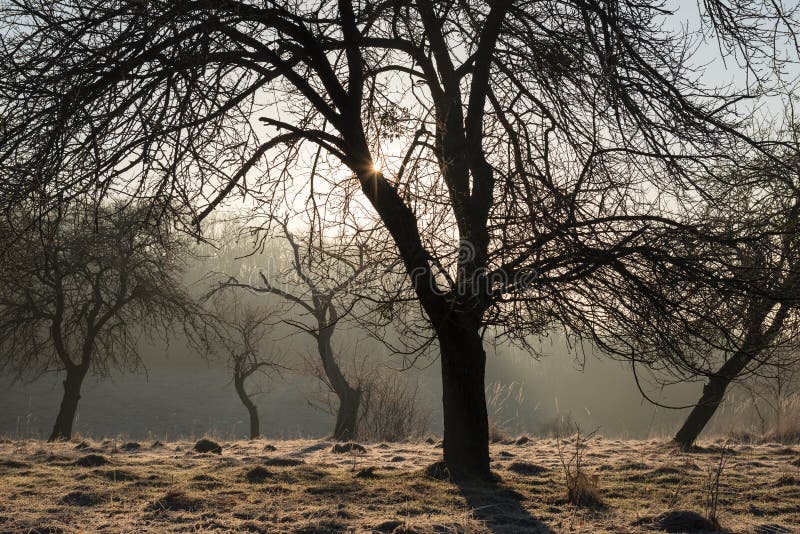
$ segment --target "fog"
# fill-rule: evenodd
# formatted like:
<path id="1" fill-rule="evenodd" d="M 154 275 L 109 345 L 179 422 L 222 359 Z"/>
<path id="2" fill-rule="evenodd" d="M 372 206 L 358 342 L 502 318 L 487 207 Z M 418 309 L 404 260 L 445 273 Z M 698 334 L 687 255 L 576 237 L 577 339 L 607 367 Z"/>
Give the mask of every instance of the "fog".
<path id="1" fill-rule="evenodd" d="M 586 346 L 581 352 L 556 332 L 530 342 L 538 356 L 508 344 L 485 342 L 487 353 L 486 385 L 490 422 L 508 435 L 570 433 L 578 429 L 611 437 L 634 438 L 671 436 L 686 415 L 687 409 L 667 409 L 648 402 L 639 390 L 629 363 L 615 361 Z M 143 338 L 139 343 L 142 366 L 135 372 L 112 369 L 110 376 L 89 375 L 83 385 L 75 426 L 76 434 L 99 438 L 111 436 L 162 441 L 210 435 L 225 439 L 248 437 L 248 414 L 234 390 L 229 359 L 214 350 L 203 353 L 178 333 L 167 340 Z M 274 311 L 275 316 L 264 353 L 271 352 L 285 369 L 254 380 L 248 389 L 258 392 L 253 398 L 259 410 L 262 435 L 270 439 L 331 436 L 337 399 L 319 378 L 319 356 L 312 336 L 285 323 L 287 319 L 304 322 L 309 314 L 272 295 L 237 289 L 236 294 L 250 305 Z M 343 372 L 352 378 L 358 365 L 400 375 L 405 382 L 417 390 L 420 409 L 430 413 L 430 434 L 442 435 L 441 381 L 437 350 L 434 346 L 412 366 L 347 316 L 334 333 L 334 349 Z M 7 375 L 0 378 L 0 435 L 24 438 L 46 438 L 54 420 L 62 395 L 61 376 L 52 372 L 33 381 L 12 381 Z M 184 283 L 200 296 L 225 275 L 254 277 L 253 272 L 279 273 L 285 266 L 284 243 L 275 241 L 253 256 L 249 243 L 229 242 L 221 249 L 202 248 L 184 274 Z M 651 399 L 668 406 L 688 406 L 697 401 L 702 383 L 683 383 L 665 388 L 644 384 Z M 732 391 L 709 428 L 709 433 L 730 427 L 732 411 L 725 406 L 737 404 L 737 391 Z M 305 290 L 279 277 L 286 290 L 303 296 Z M 403 335 L 390 329 L 387 336 Z"/>
<path id="2" fill-rule="evenodd" d="M 227 369 L 219 362 L 205 360 L 187 350 L 185 342 L 176 341 L 168 347 L 152 344 L 142 349 L 147 372 L 113 374 L 110 378 L 90 377 L 83 388 L 76 426 L 78 434 L 96 437 L 121 436 L 136 439 L 171 439 L 209 434 L 225 438 L 244 438 L 247 432 L 247 414 L 236 395 Z M 642 398 L 628 365 L 605 358 L 587 356 L 584 365 L 557 340 L 543 342 L 541 348 L 545 355 L 538 359 L 511 347 L 502 346 L 488 354 L 487 385 L 513 385 L 515 395 L 505 403 L 501 424 L 510 434 L 539 432 L 559 418 L 571 418 L 585 432 L 596 431 L 608 436 L 631 437 L 665 436 L 675 429 L 685 411 L 657 408 Z M 320 437 L 330 434 L 335 416 L 309 403 L 309 398 L 323 400 L 324 388 L 316 378 L 294 372 L 284 372 L 263 382 L 264 392 L 255 397 L 261 416 L 263 433 L 267 438 Z M 52 374 L 31 383 L 12 383 L 4 377 L 0 394 L 0 434 L 12 437 L 46 437 L 55 416 L 62 391 L 59 376 Z M 440 384 L 438 362 L 432 361 L 401 373 L 412 383 L 419 381 L 421 402 L 431 411 L 431 433 L 441 434 Z M 700 384 L 689 384 L 663 392 L 657 399 L 665 403 L 688 404 L 697 399 Z M 303 346 L 302 339 L 293 339 L 289 345 Z"/>

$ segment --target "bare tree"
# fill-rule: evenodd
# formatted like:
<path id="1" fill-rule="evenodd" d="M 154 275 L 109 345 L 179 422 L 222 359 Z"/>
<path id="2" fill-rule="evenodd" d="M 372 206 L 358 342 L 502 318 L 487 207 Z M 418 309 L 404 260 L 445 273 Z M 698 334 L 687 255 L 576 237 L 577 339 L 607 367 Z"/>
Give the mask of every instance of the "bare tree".
<path id="1" fill-rule="evenodd" d="M 674 442 L 684 449 L 691 447 L 723 401 L 725 393 L 731 384 L 755 375 L 781 375 L 798 360 L 797 345 L 800 328 L 798 305 L 800 301 L 800 235 L 797 231 L 800 220 L 800 184 L 796 153 L 782 154 L 788 162 L 785 167 L 776 167 L 772 160 L 761 157 L 755 159 L 749 171 L 736 171 L 731 178 L 749 184 L 749 194 L 738 193 L 727 205 L 727 213 L 721 215 L 735 218 L 737 223 L 759 228 L 770 236 L 740 244 L 733 268 L 737 277 L 748 282 L 748 289 L 738 298 L 734 298 L 725 303 L 720 299 L 708 299 L 717 307 L 707 313 L 718 315 L 717 322 L 727 326 L 724 338 L 717 336 L 702 338 L 693 337 L 690 350 L 674 360 L 691 375 L 707 376 L 707 381 L 700 398 L 674 437 Z M 778 377 L 777 385 L 784 381 Z M 793 142 L 797 142 L 795 131 Z"/>
<path id="2" fill-rule="evenodd" d="M 213 301 L 214 315 L 219 324 L 213 331 L 212 347 L 223 352 L 232 373 L 234 387 L 239 398 L 247 410 L 249 417 L 249 435 L 251 440 L 261 438 L 260 422 L 258 408 L 252 398 L 254 393 L 248 391 L 245 382 L 256 374 L 267 374 L 284 368 L 278 361 L 278 357 L 274 350 L 265 346 L 272 343 L 267 337 L 271 329 L 271 314 L 251 304 L 246 304 L 238 295 L 230 294 L 216 294 Z"/>
<path id="3" fill-rule="evenodd" d="M 286 219 L 270 219 L 277 230 L 271 235 L 287 246 L 288 256 L 285 263 L 279 258 L 274 258 L 269 267 L 276 272 L 257 267 L 251 271 L 249 280 L 241 281 L 234 276 L 222 281 L 218 288 L 238 288 L 278 297 L 286 304 L 280 311 L 281 321 L 296 331 L 311 336 L 315 342 L 318 358 L 319 377 L 338 399 L 333 437 L 338 440 L 350 440 L 356 437 L 362 393 L 360 386 L 352 377 L 348 378 L 343 369 L 342 358 L 334 348 L 334 333 L 352 313 L 363 311 L 358 309 L 364 287 L 359 285 L 365 277 L 374 276 L 377 265 L 374 258 L 367 253 L 364 234 L 340 235 L 333 240 L 322 231 L 314 235 L 309 231 L 299 236 L 292 232 Z"/>
<path id="4" fill-rule="evenodd" d="M 59 210 L 36 219 L 26 212 L 34 207 L 22 205 L 0 234 L 4 253 L 0 262 L 0 368 L 14 373 L 15 378 L 38 377 L 53 371 L 65 373 L 63 398 L 49 440 L 70 439 L 83 381 L 90 372 L 103 376 L 115 369 L 136 369 L 142 365 L 136 344 L 141 332 L 167 334 L 182 325 L 188 333 L 200 318 L 190 297 L 184 292 L 179 281 L 186 247 L 163 227 L 147 220 L 147 210 L 74 201 L 59 205 Z"/>
<path id="5" fill-rule="evenodd" d="M 5 206 L 46 184 L 65 192 L 90 189 L 185 201 L 168 204 L 191 226 L 238 192 L 268 208 L 280 203 L 352 213 L 363 199 L 393 240 L 405 275 L 439 345 L 443 381 L 444 457 L 453 477 L 490 477 L 482 331 L 491 327 L 523 344 L 527 335 L 558 327 L 611 345 L 656 309 L 672 318 L 677 312 L 659 288 L 684 283 L 688 290 L 722 282 L 706 244 L 722 245 L 715 225 L 698 217 L 711 199 L 693 177 L 723 158 L 736 162 L 740 145 L 758 146 L 742 133 L 751 100 L 779 89 L 785 80 L 776 74 L 795 56 L 782 54 L 782 45 L 794 40 L 798 7 L 773 0 L 746 2 L 698 1 L 702 28 L 665 24 L 681 16 L 669 1 L 518 0 L 442 2 L 402 0 L 373 3 L 348 0 L 168 1 L 89 3 L 82 0 L 13 0 L 1 4 L 0 106 L 5 118 L 0 141 L 0 170 L 9 177 L 2 199 Z M 718 44 L 717 50 L 749 75 L 741 88 L 704 83 L 696 39 L 701 31 Z M 64 185 L 47 180 L 64 168 L 75 178 Z"/>

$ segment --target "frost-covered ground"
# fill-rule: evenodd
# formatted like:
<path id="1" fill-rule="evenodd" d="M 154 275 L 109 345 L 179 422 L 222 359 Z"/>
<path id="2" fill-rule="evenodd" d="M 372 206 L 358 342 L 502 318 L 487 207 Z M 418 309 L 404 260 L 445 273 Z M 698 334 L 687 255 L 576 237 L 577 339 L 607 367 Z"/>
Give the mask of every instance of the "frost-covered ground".
<path id="1" fill-rule="evenodd" d="M 600 502 L 580 507 L 566 501 L 565 477 L 555 439 L 522 439 L 492 444 L 492 466 L 500 481 L 490 486 L 459 485 L 426 474 L 425 468 L 441 458 L 440 443 L 363 444 L 366 452 L 333 453 L 333 442 L 315 440 L 222 442 L 222 455 L 194 452 L 192 442 L 139 443 L 139 448 L 116 441 L 50 444 L 39 441 L 6 441 L 0 444 L 0 532 L 536 532 L 652 532 L 672 528 L 695 531 L 690 520 L 699 518 L 683 511 L 705 514 L 708 475 L 715 472 L 720 458 L 720 443 L 706 443 L 694 453 L 679 453 L 662 442 L 590 438 L 583 457 L 587 479 L 598 487 Z M 761 534 L 793 532 L 800 523 L 800 447 L 771 444 L 735 444 L 720 478 L 719 507 L 720 525 L 729 531 Z M 562 440 L 564 461 L 570 460 L 575 449 L 574 440 Z"/>

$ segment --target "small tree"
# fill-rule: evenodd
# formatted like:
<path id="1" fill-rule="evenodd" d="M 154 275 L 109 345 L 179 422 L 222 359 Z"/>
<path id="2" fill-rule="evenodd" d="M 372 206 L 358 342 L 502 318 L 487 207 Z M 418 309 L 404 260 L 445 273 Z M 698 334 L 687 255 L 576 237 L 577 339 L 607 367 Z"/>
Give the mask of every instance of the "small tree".
<path id="1" fill-rule="evenodd" d="M 5 221 L 6 226 L 0 234 L 4 253 L 0 259 L 0 369 L 11 371 L 16 379 L 41 376 L 50 371 L 65 372 L 63 397 L 49 441 L 70 439 L 83 381 L 90 372 L 103 377 L 114 369 L 134 369 L 142 365 L 137 348 L 138 333 L 142 332 L 166 334 L 181 323 L 185 329 L 195 321 L 196 308 L 177 280 L 182 270 L 185 248 L 164 226 L 146 222 L 148 214 L 144 210 L 74 201 L 60 206 L 59 211 L 34 217 L 26 214 L 21 208 Z"/>
<path id="2" fill-rule="evenodd" d="M 339 399 L 333 436 L 336 440 L 350 440 L 356 436 L 362 395 L 362 389 L 343 372 L 341 362 L 333 343 L 333 336 L 339 324 L 357 309 L 363 297 L 355 288 L 365 277 L 369 278 L 378 264 L 365 248 L 365 236 L 358 234 L 328 240 L 322 230 L 318 233 L 308 232 L 299 236 L 290 231 L 287 219 L 271 218 L 277 229 L 271 236 L 288 245 L 288 262 L 274 262 L 275 272 L 271 273 L 256 268 L 248 281 L 242 281 L 232 275 L 220 283 L 220 288 L 241 288 L 278 297 L 286 306 L 281 310 L 282 322 L 294 330 L 312 337 L 317 347 L 319 377 Z"/>
<path id="3" fill-rule="evenodd" d="M 270 313 L 261 311 L 257 307 L 243 303 L 234 293 L 221 298 L 217 297 L 214 302 L 214 312 L 220 326 L 215 330 L 213 344 L 223 352 L 233 376 L 233 384 L 239 398 L 249 413 L 250 440 L 261 438 L 258 408 L 252 399 L 254 392 L 248 392 L 245 382 L 258 373 L 265 374 L 280 369 L 275 353 L 265 347 L 268 342 L 266 337 L 270 329 Z"/>

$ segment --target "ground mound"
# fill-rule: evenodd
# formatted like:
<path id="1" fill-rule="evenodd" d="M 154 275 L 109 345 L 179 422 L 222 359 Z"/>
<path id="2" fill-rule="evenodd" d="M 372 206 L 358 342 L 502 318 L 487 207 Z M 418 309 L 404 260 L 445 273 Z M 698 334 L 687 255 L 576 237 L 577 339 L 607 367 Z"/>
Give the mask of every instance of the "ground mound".
<path id="1" fill-rule="evenodd" d="M 299 459 L 283 457 L 276 457 L 265 460 L 264 463 L 266 466 L 277 467 L 291 467 L 300 465 L 304 463 L 304 461 Z"/>
<path id="2" fill-rule="evenodd" d="M 259 483 L 263 482 L 271 477 L 272 473 L 262 466 L 256 466 L 246 472 L 245 477 L 249 482 L 254 483 Z"/>
<path id="3" fill-rule="evenodd" d="M 693 511 L 681 510 L 673 510 L 661 514 L 657 516 L 644 518 L 633 523 L 638 526 L 647 526 L 671 533 L 688 533 L 686 532 L 698 533 L 721 532 L 720 526 L 699 514 Z"/>
<path id="4" fill-rule="evenodd" d="M 83 467 L 97 467 L 109 464 L 110 462 L 107 458 L 101 455 L 97 454 L 90 454 L 77 459 L 72 463 L 76 466 Z"/>
<path id="5" fill-rule="evenodd" d="M 170 490 L 160 498 L 153 503 L 150 508 L 154 511 L 194 511 L 202 508 L 202 500 L 186 493 L 180 490 Z"/>
<path id="6" fill-rule="evenodd" d="M 196 442 L 193 448 L 195 452 L 204 453 L 222 454 L 222 449 L 221 445 L 209 439 L 203 438 Z"/>
<path id="7" fill-rule="evenodd" d="M 359 444 L 352 442 L 347 443 L 336 443 L 331 449 L 333 453 L 338 454 L 350 454 L 354 453 L 359 454 L 366 454 L 366 448 Z"/>

